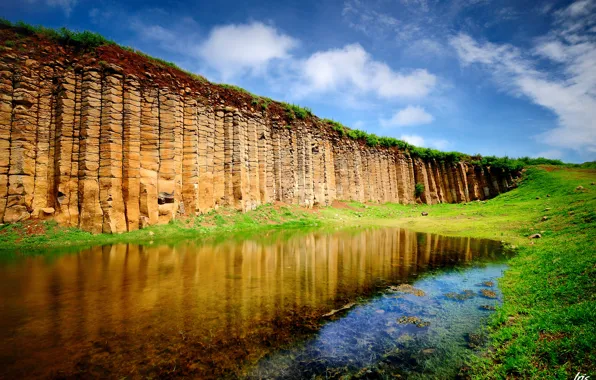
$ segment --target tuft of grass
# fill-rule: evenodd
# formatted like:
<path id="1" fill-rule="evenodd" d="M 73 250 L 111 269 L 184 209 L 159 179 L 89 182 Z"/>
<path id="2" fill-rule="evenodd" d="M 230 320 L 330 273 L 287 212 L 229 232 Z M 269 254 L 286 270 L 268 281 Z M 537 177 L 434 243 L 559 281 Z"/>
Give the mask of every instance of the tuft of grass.
<path id="1" fill-rule="evenodd" d="M 333 129 L 342 137 L 345 136 L 348 132 L 348 128 L 346 127 L 342 124 L 341 123 L 331 119 L 323 119 L 322 121 L 325 123 L 330 124 Z"/>
<path id="2" fill-rule="evenodd" d="M 58 43 L 74 47 L 85 50 L 91 50 L 103 45 L 117 45 L 114 41 L 108 39 L 97 33 L 89 31 L 72 31 L 64 27 L 57 29 L 48 28 L 41 26 L 35 26 L 21 21 L 14 23 L 2 18 L 0 21 L 0 27 L 5 28 L 14 28 L 19 34 L 28 35 L 40 35 Z"/>
<path id="3" fill-rule="evenodd" d="M 293 104 L 282 102 L 282 105 L 286 112 L 286 117 L 287 115 L 288 120 L 293 120 L 297 118 L 303 120 L 312 115 L 312 110 L 307 107 L 303 107 Z"/>
<path id="4" fill-rule="evenodd" d="M 416 198 L 420 197 L 424 192 L 425 189 L 424 184 L 420 183 L 416 183 L 415 185 L 415 189 L 414 194 Z"/>
<path id="5" fill-rule="evenodd" d="M 250 96 L 254 99 L 254 98 L 258 98 L 257 96 L 244 89 L 240 87 L 235 85 L 225 84 L 219 84 L 219 86 L 225 89 L 229 89 L 232 90 L 237 91 Z"/>

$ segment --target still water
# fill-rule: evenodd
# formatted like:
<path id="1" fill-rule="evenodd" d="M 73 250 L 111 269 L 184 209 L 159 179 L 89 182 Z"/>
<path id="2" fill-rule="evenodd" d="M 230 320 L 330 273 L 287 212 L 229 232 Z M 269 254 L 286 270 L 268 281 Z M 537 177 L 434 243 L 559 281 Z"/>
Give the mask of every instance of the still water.
<path id="1" fill-rule="evenodd" d="M 453 238 L 395 228 L 373 228 L 360 230 L 262 233 L 258 236 L 144 246 L 131 244 L 97 247 L 73 253 L 12 259 L 0 263 L 0 378 L 65 377 L 138 378 L 142 377 L 249 378 L 330 378 L 348 375 L 364 378 L 400 375 L 404 377 L 453 377 L 464 363 L 465 357 L 483 342 L 479 330 L 501 297 L 494 281 L 503 274 L 505 255 L 498 242 L 465 238 Z"/>

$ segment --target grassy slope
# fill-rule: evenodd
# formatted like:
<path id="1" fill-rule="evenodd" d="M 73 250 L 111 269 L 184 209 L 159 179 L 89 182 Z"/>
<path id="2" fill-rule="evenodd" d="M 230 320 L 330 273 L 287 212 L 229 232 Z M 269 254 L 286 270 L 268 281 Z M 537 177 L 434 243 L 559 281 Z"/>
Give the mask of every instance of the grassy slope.
<path id="1" fill-rule="evenodd" d="M 0 248 L 8 249 L 4 254 L 12 255 L 16 249 L 26 254 L 35 249 L 121 242 L 149 243 L 155 240 L 168 240 L 242 231 L 256 231 L 273 227 L 282 228 L 346 224 L 398 225 L 417 230 L 453 235 L 480 237 L 502 240 L 518 247 L 519 254 L 511 260 L 509 269 L 500 283 L 505 299 L 503 307 L 495 314 L 490 326 L 493 350 L 472 364 L 471 376 L 478 378 L 528 377 L 543 378 L 550 377 L 567 378 L 578 372 L 596 374 L 596 236 L 596 187 L 589 184 L 596 180 L 596 170 L 547 167 L 529 169 L 519 188 L 488 201 L 464 204 L 422 205 L 409 206 L 390 204 L 380 206 L 349 203 L 347 208 L 325 208 L 311 212 L 295 206 L 265 206 L 246 214 L 225 210 L 208 214 L 189 222 L 178 222 L 120 235 L 92 235 L 76 230 L 67 230 L 46 224 L 30 226 L 26 228 L 48 230 L 42 235 L 23 234 L 23 225 L 3 226 L 0 230 Z M 541 232 L 543 239 L 529 240 L 528 235 Z M 422 217 L 421 211 L 428 211 L 430 216 Z M 584 186 L 583 192 L 575 190 L 578 185 Z"/>
<path id="2" fill-rule="evenodd" d="M 503 307 L 495 314 L 490 326 L 493 350 L 473 364 L 472 376 L 479 379 L 513 377 L 572 379 L 577 372 L 596 374 L 596 187 L 589 184 L 596 180 L 596 171 L 567 169 L 549 167 L 550 172 L 534 168 L 528 171 L 527 178 L 519 188 L 487 202 L 468 205 L 446 205 L 418 207 L 419 211 L 429 211 L 429 217 L 409 217 L 401 221 L 403 225 L 416 229 L 441 233 L 501 239 L 518 246 L 518 254 L 510 263 L 510 268 L 500 282 L 505 301 Z M 543 239 L 529 240 L 528 235 L 541 232 Z M 578 185 L 583 185 L 584 191 L 575 191 Z M 546 221 L 542 221 L 543 216 L 549 217 Z"/>

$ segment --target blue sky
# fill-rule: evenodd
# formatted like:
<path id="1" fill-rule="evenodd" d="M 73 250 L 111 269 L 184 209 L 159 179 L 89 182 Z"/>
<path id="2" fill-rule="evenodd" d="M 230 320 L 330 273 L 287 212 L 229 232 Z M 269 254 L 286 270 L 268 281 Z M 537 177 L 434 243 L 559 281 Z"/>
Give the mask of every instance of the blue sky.
<path id="1" fill-rule="evenodd" d="M 254 93 L 310 107 L 318 116 L 336 119 L 346 125 L 382 135 L 405 139 L 415 145 L 487 155 L 542 156 L 576 162 L 596 160 L 596 0 L 563 1 L 471 0 L 345 0 L 330 1 L 228 0 L 210 1 L 6 0 L 0 4 L 0 15 L 9 20 L 98 32 L 120 43 L 173 62 L 212 81 L 236 84 Z"/>

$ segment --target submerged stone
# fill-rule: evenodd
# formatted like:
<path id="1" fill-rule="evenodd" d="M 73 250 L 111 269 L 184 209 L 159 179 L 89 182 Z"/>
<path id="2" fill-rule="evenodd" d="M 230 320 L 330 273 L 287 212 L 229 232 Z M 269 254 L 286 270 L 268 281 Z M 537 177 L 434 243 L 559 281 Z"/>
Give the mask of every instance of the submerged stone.
<path id="1" fill-rule="evenodd" d="M 497 298 L 497 294 L 493 291 L 486 289 L 482 289 L 480 292 L 483 297 L 490 298 L 492 299 Z"/>
<path id="2" fill-rule="evenodd" d="M 473 298 L 476 294 L 471 290 L 465 290 L 461 293 L 457 293 L 453 292 L 446 293 L 445 296 L 446 298 L 455 300 L 462 301 Z"/>
<path id="3" fill-rule="evenodd" d="M 424 296 L 427 294 L 423 291 L 419 289 L 413 287 L 412 285 L 408 284 L 401 284 L 397 286 L 391 286 L 390 285 L 389 290 L 393 292 L 400 292 L 408 294 L 412 294 L 419 297 Z"/>
<path id="4" fill-rule="evenodd" d="M 477 348 L 483 345 L 486 340 L 486 338 L 483 334 L 473 333 L 469 333 L 466 338 L 468 343 L 468 347 L 471 348 Z"/>
<path id="5" fill-rule="evenodd" d="M 413 316 L 402 316 L 396 321 L 401 324 L 412 324 L 419 328 L 427 327 L 430 326 L 430 322 L 421 320 L 419 317 Z"/>

